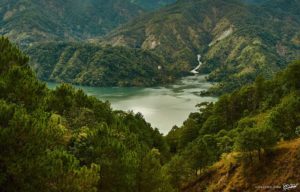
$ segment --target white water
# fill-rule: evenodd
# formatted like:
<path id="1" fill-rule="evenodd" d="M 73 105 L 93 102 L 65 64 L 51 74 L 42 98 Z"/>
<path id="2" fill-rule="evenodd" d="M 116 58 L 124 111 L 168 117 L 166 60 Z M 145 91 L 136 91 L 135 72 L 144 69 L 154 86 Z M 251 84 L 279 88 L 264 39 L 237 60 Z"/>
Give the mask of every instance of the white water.
<path id="1" fill-rule="evenodd" d="M 201 67 L 202 63 L 201 60 L 201 56 L 199 53 L 197 56 L 198 66 L 191 71 L 191 73 L 195 74 L 199 74 L 199 72 L 197 70 Z"/>

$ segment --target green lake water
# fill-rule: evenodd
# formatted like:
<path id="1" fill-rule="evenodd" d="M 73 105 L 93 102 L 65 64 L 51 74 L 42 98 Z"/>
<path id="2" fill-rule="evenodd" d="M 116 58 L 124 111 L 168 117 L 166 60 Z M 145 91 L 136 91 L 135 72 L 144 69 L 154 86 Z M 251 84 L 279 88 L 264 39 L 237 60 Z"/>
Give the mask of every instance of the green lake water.
<path id="1" fill-rule="evenodd" d="M 197 110 L 195 106 L 196 104 L 207 101 L 212 102 L 216 101 L 217 98 L 211 97 L 201 97 L 200 92 L 209 88 L 211 84 L 205 81 L 205 76 L 201 75 L 196 75 L 183 78 L 177 82 L 171 85 L 163 87 L 142 88 L 104 87 L 74 86 L 77 88 L 83 89 L 88 95 L 94 96 L 101 100 L 108 100 L 111 104 L 113 109 L 120 110 L 138 112 L 142 113 L 144 117 L 153 127 L 157 127 L 162 133 L 167 134 L 174 125 L 181 126 L 191 112 L 195 112 Z M 47 83 L 49 88 L 53 89 L 60 84 L 56 83 Z"/>

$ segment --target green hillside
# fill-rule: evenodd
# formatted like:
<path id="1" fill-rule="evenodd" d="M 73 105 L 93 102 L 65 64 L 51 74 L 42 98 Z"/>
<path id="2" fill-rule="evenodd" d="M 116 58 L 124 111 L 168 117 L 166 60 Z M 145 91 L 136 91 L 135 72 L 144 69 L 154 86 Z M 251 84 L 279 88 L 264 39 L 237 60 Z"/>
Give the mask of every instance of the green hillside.
<path id="1" fill-rule="evenodd" d="M 76 40 L 85 39 L 105 34 L 121 24 L 126 22 L 139 15 L 143 12 L 141 8 L 127 1 L 121 0 L 112 0 L 108 1 L 104 0 L 87 0 L 83 1 L 79 0 L 68 0 L 64 1 L 58 0 L 0 0 L 0 35 L 5 35 L 13 40 L 13 41 L 25 46 L 32 42 L 56 40 Z"/>
<path id="2" fill-rule="evenodd" d="M 192 113 L 181 128 L 174 127 L 166 137 L 173 157 L 167 165 L 173 184 L 184 191 L 207 191 L 211 192 L 228 191 L 269 191 L 255 188 L 259 186 L 281 186 L 285 184 L 297 184 L 299 177 L 299 150 L 300 124 L 300 61 L 288 65 L 286 70 L 277 74 L 273 79 L 267 80 L 259 76 L 254 83 L 243 87 L 229 94 L 222 95 L 216 103 L 202 103 L 198 105 L 199 112 Z"/>
<path id="3" fill-rule="evenodd" d="M 245 191 L 258 192 L 283 191 L 299 191 L 299 186 L 297 183 L 300 177 L 299 167 L 300 167 L 299 153 L 300 147 L 300 139 L 296 139 L 294 140 L 281 142 L 270 152 L 262 158 L 260 162 L 255 162 L 251 164 L 244 164 L 237 161 L 238 157 L 238 154 L 232 153 L 224 155 L 222 159 L 211 167 L 206 173 L 199 177 L 194 181 L 186 185 L 181 191 L 188 192 L 202 191 L 217 192 Z"/>
<path id="4" fill-rule="evenodd" d="M 144 50 L 122 47 L 110 47 L 112 46 L 103 47 L 88 43 L 73 43 L 54 42 L 50 43 L 40 43 L 27 49 L 27 53 L 32 57 L 31 64 L 40 79 L 47 81 L 63 82 L 93 86 L 152 86 L 164 84 L 170 81 L 171 79 L 166 69 L 164 69 L 165 64 L 162 58 L 148 51 Z"/>
<path id="5" fill-rule="evenodd" d="M 114 46 L 121 46 L 136 47 L 146 50 L 150 50 L 163 56 L 169 64 L 168 67 L 174 74 L 183 74 L 190 71 L 197 65 L 196 57 L 197 53 L 203 55 L 204 64 L 201 69 L 201 72 L 210 74 L 209 80 L 223 82 L 214 91 L 222 90 L 227 92 L 246 83 L 252 82 L 259 73 L 266 77 L 270 77 L 278 71 L 286 66 L 288 62 L 299 57 L 300 46 L 299 41 L 300 18 L 298 11 L 300 6 L 298 1 L 290 1 L 287 3 L 281 0 L 265 2 L 262 6 L 251 5 L 247 5 L 237 0 L 214 0 L 210 1 L 206 0 L 196 0 L 184 1 L 182 0 L 159 11 L 145 15 L 114 31 L 105 38 L 100 41 L 104 44 L 110 44 Z"/>
<path id="6" fill-rule="evenodd" d="M 265 2 L 269 0 L 243 0 L 243 2 L 253 4 L 260 4 Z"/>
<path id="7" fill-rule="evenodd" d="M 169 4 L 171 4 L 177 1 L 175 0 L 131 0 L 132 3 L 134 3 L 147 10 L 153 10 L 158 9 Z"/>

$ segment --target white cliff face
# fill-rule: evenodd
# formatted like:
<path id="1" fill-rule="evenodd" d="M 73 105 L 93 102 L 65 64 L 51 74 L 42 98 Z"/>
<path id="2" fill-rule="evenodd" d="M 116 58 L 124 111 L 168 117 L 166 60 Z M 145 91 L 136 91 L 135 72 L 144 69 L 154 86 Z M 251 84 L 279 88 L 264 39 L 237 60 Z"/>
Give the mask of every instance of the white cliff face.
<path id="1" fill-rule="evenodd" d="M 201 60 L 201 56 L 199 53 L 197 56 L 197 60 L 199 64 L 198 65 L 198 66 L 191 71 L 191 73 L 196 74 L 200 73 L 197 71 L 201 66 L 202 64 Z"/>
<path id="2" fill-rule="evenodd" d="M 158 46 L 160 45 L 160 41 L 155 37 L 157 36 L 155 36 L 151 34 L 151 36 L 150 34 L 144 42 L 143 41 L 142 48 L 145 49 L 150 49 L 150 50 L 154 49 Z"/>
<path id="3" fill-rule="evenodd" d="M 229 29 L 225 31 L 214 40 L 209 44 L 209 47 L 213 46 L 215 44 L 220 41 L 224 39 L 233 33 L 233 29 L 231 26 Z"/>

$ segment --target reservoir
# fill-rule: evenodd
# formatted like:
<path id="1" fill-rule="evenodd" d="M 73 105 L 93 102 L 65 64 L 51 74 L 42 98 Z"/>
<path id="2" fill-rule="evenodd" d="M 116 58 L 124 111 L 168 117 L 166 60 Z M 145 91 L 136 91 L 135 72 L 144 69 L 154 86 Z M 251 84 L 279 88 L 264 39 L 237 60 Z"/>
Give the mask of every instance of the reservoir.
<path id="1" fill-rule="evenodd" d="M 79 88 L 86 92 L 88 95 L 93 96 L 101 100 L 108 100 L 111 104 L 112 108 L 116 110 L 132 111 L 136 113 L 140 112 L 144 117 L 147 122 L 151 123 L 152 127 L 159 129 L 161 133 L 166 134 L 171 130 L 174 125 L 181 126 L 191 112 L 197 112 L 196 104 L 203 102 L 213 102 L 218 99 L 214 97 L 204 97 L 200 96 L 201 91 L 207 90 L 212 84 L 206 81 L 204 75 L 195 75 L 191 76 L 185 77 L 173 84 L 168 86 L 147 88 L 125 87 L 99 87 L 77 86 L 74 87 Z M 47 83 L 48 87 L 52 89 L 59 85 L 58 83 Z"/>

